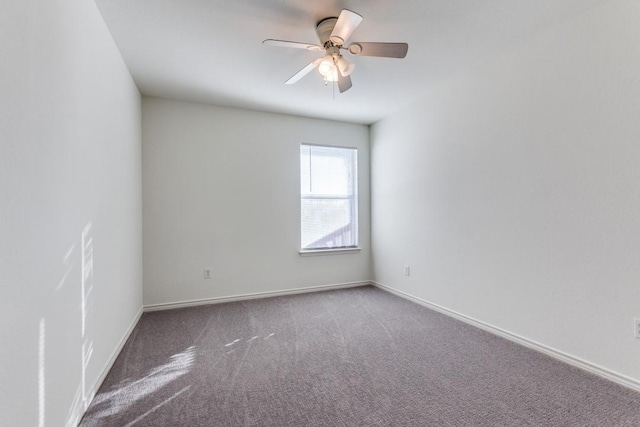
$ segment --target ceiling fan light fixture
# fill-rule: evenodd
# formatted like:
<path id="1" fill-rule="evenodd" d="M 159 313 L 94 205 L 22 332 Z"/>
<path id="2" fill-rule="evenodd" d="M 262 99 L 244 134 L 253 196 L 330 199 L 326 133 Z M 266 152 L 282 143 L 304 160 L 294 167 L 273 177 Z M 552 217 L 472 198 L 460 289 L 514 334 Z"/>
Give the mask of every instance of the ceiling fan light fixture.
<path id="1" fill-rule="evenodd" d="M 355 64 L 352 63 L 347 59 L 341 55 L 338 59 L 337 58 L 336 64 L 342 76 L 348 76 L 352 73 L 355 68 Z"/>
<path id="2" fill-rule="evenodd" d="M 336 66 L 333 57 L 330 55 L 326 55 L 319 64 L 318 69 L 321 75 L 328 79 L 331 76 L 336 73 Z"/>
<path id="3" fill-rule="evenodd" d="M 338 81 L 338 73 L 337 69 L 334 69 L 333 72 L 326 76 L 324 76 L 325 81 L 328 82 L 334 82 Z"/>
<path id="4" fill-rule="evenodd" d="M 345 44 L 363 20 L 362 16 L 347 9 L 343 9 L 338 17 L 330 17 L 323 19 L 316 24 L 316 32 L 321 44 L 315 44 L 273 39 L 267 39 L 262 42 L 268 45 L 320 51 L 324 51 L 325 55 L 318 57 L 286 81 L 285 84 L 294 84 L 313 70 L 317 68 L 324 80 L 325 85 L 329 82 L 336 82 L 341 94 L 352 87 L 351 75 L 356 66 L 341 55 L 346 49 L 351 55 L 393 58 L 404 58 L 408 50 L 408 43 L 370 42 L 354 42 L 347 46 Z"/>

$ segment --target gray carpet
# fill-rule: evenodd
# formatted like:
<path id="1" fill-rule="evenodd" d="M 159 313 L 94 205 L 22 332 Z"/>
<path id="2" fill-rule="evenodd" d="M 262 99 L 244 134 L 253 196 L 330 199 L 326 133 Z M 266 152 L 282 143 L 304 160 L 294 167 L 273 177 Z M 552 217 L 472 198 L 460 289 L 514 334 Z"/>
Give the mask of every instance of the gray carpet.
<path id="1" fill-rule="evenodd" d="M 144 314 L 85 415 L 81 426 L 497 426 L 640 426 L 640 394 L 377 289 L 366 287 L 196 307 Z"/>

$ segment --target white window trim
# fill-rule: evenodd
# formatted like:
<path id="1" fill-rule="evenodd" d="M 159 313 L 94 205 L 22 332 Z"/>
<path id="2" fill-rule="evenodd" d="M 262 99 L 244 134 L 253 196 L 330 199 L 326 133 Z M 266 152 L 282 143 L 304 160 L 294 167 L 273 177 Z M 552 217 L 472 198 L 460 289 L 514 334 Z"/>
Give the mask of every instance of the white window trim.
<path id="1" fill-rule="evenodd" d="M 359 187 L 360 183 L 359 174 L 359 168 L 356 162 L 355 173 L 355 186 L 354 191 L 355 199 L 354 210 L 355 208 L 356 236 L 356 246 L 350 247 L 324 248 L 320 249 L 299 249 L 299 256 L 321 256 L 358 253 L 363 249 L 359 246 L 360 238 L 359 224 L 360 220 L 359 215 L 360 208 L 359 203 Z M 358 157 L 359 147 L 327 144 L 316 144 L 303 142 L 301 145 L 334 148 L 339 148 L 355 150 Z M 350 196 L 326 196 L 326 198 L 334 199 L 339 198 L 350 199 Z M 307 199 L 317 199 L 324 198 L 321 196 L 316 196 L 312 197 L 300 197 Z"/>
<path id="2" fill-rule="evenodd" d="M 301 249 L 299 251 L 300 256 L 312 256 L 335 255 L 357 253 L 361 251 L 362 247 L 348 247 L 346 248 L 338 248 L 316 249 L 311 249 L 307 250 Z"/>

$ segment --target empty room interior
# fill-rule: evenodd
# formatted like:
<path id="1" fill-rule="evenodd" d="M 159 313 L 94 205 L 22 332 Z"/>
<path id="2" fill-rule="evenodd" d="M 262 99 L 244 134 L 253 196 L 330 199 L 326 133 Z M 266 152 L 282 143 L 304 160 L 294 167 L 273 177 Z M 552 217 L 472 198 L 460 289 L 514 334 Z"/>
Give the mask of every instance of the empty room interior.
<path id="1" fill-rule="evenodd" d="M 460 0 L 444 1 L 162 0 L 3 0 L 0 18 L 0 426 L 640 426 L 640 2 L 633 0 Z"/>

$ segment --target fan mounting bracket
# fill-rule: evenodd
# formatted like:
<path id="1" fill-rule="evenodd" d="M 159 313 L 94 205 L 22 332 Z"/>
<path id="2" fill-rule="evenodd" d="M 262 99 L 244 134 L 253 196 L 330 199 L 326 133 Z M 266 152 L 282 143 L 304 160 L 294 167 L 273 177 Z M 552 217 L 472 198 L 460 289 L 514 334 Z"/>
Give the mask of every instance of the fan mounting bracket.
<path id="1" fill-rule="evenodd" d="M 338 19 L 337 17 L 329 17 L 323 19 L 317 23 L 316 27 L 316 31 L 319 39 L 322 45 L 326 47 L 330 47 L 335 44 L 330 40 L 331 33 L 332 33 Z"/>

